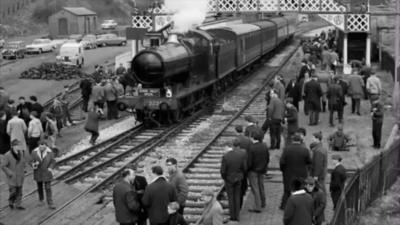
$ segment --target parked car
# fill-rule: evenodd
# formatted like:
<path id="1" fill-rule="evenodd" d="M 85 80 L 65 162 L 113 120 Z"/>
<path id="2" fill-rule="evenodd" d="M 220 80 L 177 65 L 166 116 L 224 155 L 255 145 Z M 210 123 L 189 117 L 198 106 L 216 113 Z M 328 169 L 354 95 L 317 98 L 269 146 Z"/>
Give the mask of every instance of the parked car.
<path id="1" fill-rule="evenodd" d="M 0 39 L 0 49 L 3 48 L 4 48 L 5 42 L 5 40 L 4 39 Z"/>
<path id="2" fill-rule="evenodd" d="M 60 51 L 58 56 L 57 54 L 56 58 L 57 62 L 62 62 L 60 63 L 71 65 L 75 65 L 79 67 L 80 68 L 83 66 L 84 62 L 84 48 L 82 44 L 83 43 L 71 42 L 67 42 L 60 47 Z"/>
<path id="3" fill-rule="evenodd" d="M 97 39 L 96 36 L 92 34 L 88 34 L 83 37 L 81 42 L 84 48 L 87 49 L 92 49 L 97 48 L 97 41 L 96 43 Z"/>
<path id="4" fill-rule="evenodd" d="M 104 20 L 102 24 L 101 23 L 101 28 L 104 29 L 114 29 L 118 26 L 117 22 L 114 21 L 116 20 Z"/>
<path id="5" fill-rule="evenodd" d="M 97 42 L 97 46 L 101 46 L 104 47 L 110 45 L 119 45 L 123 46 L 127 44 L 127 42 L 126 38 L 120 37 L 119 37 L 115 34 L 110 33 L 108 34 L 99 35 L 96 42 Z"/>
<path id="6" fill-rule="evenodd" d="M 33 53 L 42 54 L 40 53 L 47 52 L 52 52 L 55 48 L 55 47 L 50 39 L 35 39 L 32 43 L 32 44 L 26 46 L 26 51 L 28 54 Z"/>
<path id="7" fill-rule="evenodd" d="M 11 59 L 24 58 L 26 50 L 26 47 L 24 42 L 22 41 L 13 41 L 15 42 L 10 42 L 6 43 L 4 48 L 2 51 L 2 58 L 5 59 Z"/>
<path id="8" fill-rule="evenodd" d="M 81 34 L 74 34 L 70 35 L 68 39 L 71 40 L 72 40 L 79 43 L 80 42 L 82 41 L 83 35 Z"/>

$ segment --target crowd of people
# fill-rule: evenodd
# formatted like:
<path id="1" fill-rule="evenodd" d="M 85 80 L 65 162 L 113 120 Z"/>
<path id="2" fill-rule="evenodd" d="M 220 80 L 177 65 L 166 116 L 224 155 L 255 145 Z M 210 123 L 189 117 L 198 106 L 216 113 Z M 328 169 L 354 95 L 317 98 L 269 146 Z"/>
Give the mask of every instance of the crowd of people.
<path id="1" fill-rule="evenodd" d="M 287 84 L 281 75 L 276 76 L 270 83 L 265 97 L 267 105 L 266 118 L 261 127 L 252 116 L 245 116 L 246 127 L 236 126 L 237 137 L 232 141 L 232 149 L 222 157 L 220 171 L 228 198 L 230 221 L 234 223 L 240 220 L 240 212 L 243 206 L 243 199 L 249 186 L 253 201 L 249 213 L 261 213 L 268 203 L 264 186 L 264 178 L 267 173 L 270 159 L 269 151 L 282 149 L 279 165 L 282 172 L 283 184 L 283 194 L 279 208 L 284 211 L 283 221 L 285 225 L 319 225 L 325 222 L 324 212 L 327 204 L 327 196 L 330 196 L 335 209 L 346 182 L 346 170 L 341 163 L 342 159 L 339 154 L 333 154 L 331 159 L 334 163 L 329 188 L 326 188 L 328 168 L 328 151 L 349 151 L 352 139 L 344 132 L 344 109 L 346 105 L 346 96 L 351 97 L 351 113 L 361 116 L 360 104 L 363 99 L 370 99 L 373 133 L 373 147 L 379 148 L 384 110 L 382 103 L 382 88 L 379 79 L 370 68 L 362 64 L 353 66 L 353 73 L 346 77 L 338 73 L 339 59 L 336 36 L 334 30 L 327 33 L 323 32 L 312 40 L 303 42 L 304 59 L 298 75 Z M 151 189 L 146 188 L 144 197 L 139 198 L 140 211 L 154 212 L 156 207 L 161 218 L 149 216 L 150 224 L 187 224 L 181 220 L 184 206 L 182 199 L 171 188 L 167 188 L 166 179 L 162 177 L 161 167 L 157 167 L 152 170 L 158 176 Z M 329 113 L 327 124 L 338 129 L 325 137 L 329 145 L 328 148 L 323 145 L 324 135 L 321 131 L 313 133 L 311 143 L 307 146 L 305 139 L 307 132 L 305 128 L 299 127 L 300 101 L 303 101 L 303 112 L 309 117 L 308 126 L 320 125 L 320 113 Z M 203 225 L 219 225 L 225 223 L 221 206 L 212 190 L 205 190 L 201 195 L 206 204 Z M 120 206 L 115 201 L 117 221 L 123 224 L 141 224 L 135 216 L 139 208 L 132 208 L 128 214 L 132 216 L 132 220 L 120 220 L 118 216 Z M 179 188 L 185 187 L 184 192 L 187 197 L 187 187 L 184 181 L 184 176 L 180 174 L 180 182 L 169 183 L 179 192 Z M 269 132 L 270 145 L 265 144 L 264 137 Z M 180 214 L 179 219 L 171 219 L 175 213 Z M 126 191 L 137 192 L 132 185 Z M 338 123 L 334 122 L 337 113 Z M 125 204 L 127 208 L 129 204 L 127 199 Z M 284 135 L 284 143 L 280 142 Z M 124 175 L 135 173 L 132 171 Z"/>

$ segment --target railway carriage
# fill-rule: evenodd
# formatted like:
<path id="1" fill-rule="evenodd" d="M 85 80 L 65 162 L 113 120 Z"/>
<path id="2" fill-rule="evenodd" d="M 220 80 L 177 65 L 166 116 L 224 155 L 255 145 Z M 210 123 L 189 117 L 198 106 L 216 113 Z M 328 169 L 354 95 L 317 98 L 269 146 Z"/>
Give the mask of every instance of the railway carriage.
<path id="1" fill-rule="evenodd" d="M 222 27 L 205 30 L 194 29 L 177 38 L 177 35 L 171 35 L 169 40 L 164 44 L 158 47 L 153 47 L 140 52 L 132 59 L 132 74 L 139 83 L 138 90 L 138 96 L 125 96 L 119 99 L 118 106 L 121 111 L 129 107 L 135 108 L 137 120 L 141 122 L 150 122 L 158 125 L 170 123 L 178 120 L 184 116 L 193 112 L 202 107 L 205 103 L 225 90 L 230 86 L 256 62 L 293 36 L 292 22 L 284 17 L 280 17 L 254 23 L 226 25 Z"/>

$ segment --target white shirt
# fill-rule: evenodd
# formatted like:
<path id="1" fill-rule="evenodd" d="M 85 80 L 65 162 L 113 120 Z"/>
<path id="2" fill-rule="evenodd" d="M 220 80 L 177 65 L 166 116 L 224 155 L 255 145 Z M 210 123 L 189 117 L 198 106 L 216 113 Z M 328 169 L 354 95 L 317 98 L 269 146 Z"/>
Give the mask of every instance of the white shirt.
<path id="1" fill-rule="evenodd" d="M 38 138 L 39 137 L 42 135 L 43 131 L 42 125 L 39 119 L 35 118 L 34 118 L 29 122 L 28 131 L 28 137 Z"/>
<path id="2" fill-rule="evenodd" d="M 381 87 L 381 83 L 379 78 L 375 76 L 370 76 L 367 80 L 366 88 L 370 94 L 380 94 L 382 89 Z"/>

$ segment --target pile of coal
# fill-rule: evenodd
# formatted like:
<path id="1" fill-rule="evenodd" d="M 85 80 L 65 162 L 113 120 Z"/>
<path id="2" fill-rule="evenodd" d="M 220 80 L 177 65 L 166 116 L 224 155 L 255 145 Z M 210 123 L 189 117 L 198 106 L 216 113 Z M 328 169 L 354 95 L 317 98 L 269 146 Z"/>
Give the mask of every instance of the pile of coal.
<path id="1" fill-rule="evenodd" d="M 89 78 L 92 76 L 83 72 L 76 66 L 72 65 L 68 65 L 57 63 L 43 63 L 38 67 L 34 67 L 29 69 L 25 71 L 20 74 L 20 79 L 31 79 L 54 80 L 66 80 L 84 78 Z"/>

